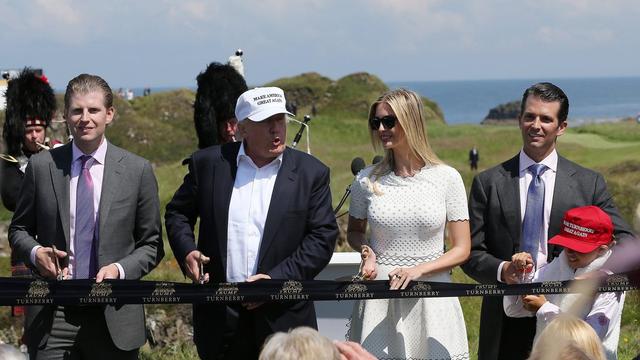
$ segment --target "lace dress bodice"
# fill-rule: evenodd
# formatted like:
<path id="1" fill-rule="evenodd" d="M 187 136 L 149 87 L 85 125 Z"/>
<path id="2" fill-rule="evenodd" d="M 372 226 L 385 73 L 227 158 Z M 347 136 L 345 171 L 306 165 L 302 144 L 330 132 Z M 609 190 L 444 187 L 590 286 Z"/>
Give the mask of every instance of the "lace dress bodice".
<path id="1" fill-rule="evenodd" d="M 391 263 L 400 266 L 412 266 L 418 263 L 436 259 L 443 254 L 444 229 L 447 221 L 468 220 L 468 211 L 465 188 L 461 177 L 455 169 L 445 165 L 426 166 L 412 177 L 399 177 L 392 172 L 374 180 L 371 177 L 372 166 L 360 172 L 352 185 L 352 196 L 349 215 L 359 219 L 367 219 L 371 230 L 370 245 L 375 253 L 380 264 Z"/>

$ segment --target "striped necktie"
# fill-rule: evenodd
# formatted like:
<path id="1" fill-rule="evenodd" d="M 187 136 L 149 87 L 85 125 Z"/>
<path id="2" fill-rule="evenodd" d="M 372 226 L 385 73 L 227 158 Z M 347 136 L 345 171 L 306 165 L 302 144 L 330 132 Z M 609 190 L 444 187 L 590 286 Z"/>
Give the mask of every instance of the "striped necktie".
<path id="1" fill-rule="evenodd" d="M 545 184 L 541 177 L 548 166 L 541 164 L 533 164 L 527 168 L 532 174 L 533 178 L 528 188 L 525 214 L 523 222 L 522 234 L 521 251 L 529 253 L 532 257 L 535 265 L 537 262 L 537 256 L 543 231 L 544 205 Z"/>

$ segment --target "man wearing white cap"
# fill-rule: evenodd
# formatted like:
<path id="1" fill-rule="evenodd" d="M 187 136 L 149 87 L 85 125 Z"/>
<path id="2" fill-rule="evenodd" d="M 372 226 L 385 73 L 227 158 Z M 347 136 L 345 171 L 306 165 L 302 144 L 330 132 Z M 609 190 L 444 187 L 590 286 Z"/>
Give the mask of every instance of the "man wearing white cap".
<path id="1" fill-rule="evenodd" d="M 312 280 L 331 259 L 338 231 L 332 208 L 329 184 L 329 169 L 318 160 L 302 152 L 286 147 L 286 112 L 284 92 L 275 86 L 249 90 L 242 94 L 237 102 L 235 113 L 243 142 L 230 143 L 200 150 L 193 154 L 183 183 L 167 206 L 165 218 L 169 242 L 184 274 L 194 281 L 209 282 L 240 282 L 267 279 Z M 225 305 L 193 305 L 194 338 L 200 357 L 204 359 L 223 358 L 257 358 L 261 346 L 268 335 L 300 326 L 317 327 L 313 302 L 301 302 Z M 193 226 L 200 217 L 199 238 L 196 244 Z M 200 263 L 204 264 L 203 274 L 200 271 Z"/>

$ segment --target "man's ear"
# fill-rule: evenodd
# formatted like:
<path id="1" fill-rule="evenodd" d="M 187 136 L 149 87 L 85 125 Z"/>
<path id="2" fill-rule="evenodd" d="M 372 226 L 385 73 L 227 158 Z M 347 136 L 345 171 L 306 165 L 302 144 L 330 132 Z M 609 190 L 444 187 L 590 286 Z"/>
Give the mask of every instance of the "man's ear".
<path id="1" fill-rule="evenodd" d="M 559 136 L 563 135 L 568 125 L 568 123 L 565 119 L 565 121 L 560 122 L 558 126 L 558 131 L 559 129 L 557 136 Z"/>
<path id="2" fill-rule="evenodd" d="M 598 249 L 598 254 L 601 255 L 605 254 L 615 243 L 615 241 L 613 241 L 609 244 L 605 245 L 600 245 Z"/>
<path id="3" fill-rule="evenodd" d="M 242 138 L 244 138 L 246 134 L 246 130 L 247 122 L 246 120 L 242 120 L 237 123 L 237 128 L 239 133 Z"/>
<path id="4" fill-rule="evenodd" d="M 116 111 L 115 108 L 116 107 L 111 106 L 106 109 L 106 113 L 107 117 L 106 120 L 106 125 L 107 125 L 111 124 L 115 116 Z"/>

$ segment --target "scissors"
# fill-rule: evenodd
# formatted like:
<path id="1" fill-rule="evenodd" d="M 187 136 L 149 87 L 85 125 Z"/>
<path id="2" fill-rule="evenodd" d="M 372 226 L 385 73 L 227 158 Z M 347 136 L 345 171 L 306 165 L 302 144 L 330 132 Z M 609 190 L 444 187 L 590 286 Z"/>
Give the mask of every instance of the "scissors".
<path id="1" fill-rule="evenodd" d="M 203 261 L 203 255 L 204 254 L 200 253 L 199 258 L 199 270 L 200 270 L 198 282 L 200 283 L 198 284 L 203 284 L 205 283 L 205 279 Z"/>
<path id="2" fill-rule="evenodd" d="M 56 246 L 52 244 L 53 255 L 55 268 L 56 272 L 56 280 L 60 281 L 65 279 L 61 269 L 60 265 L 59 260 L 56 254 L 57 250 Z"/>

